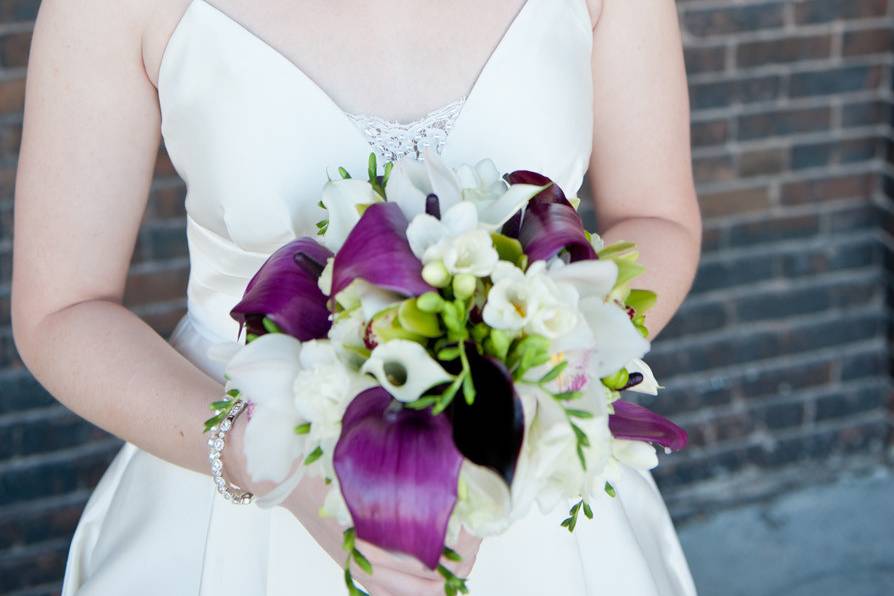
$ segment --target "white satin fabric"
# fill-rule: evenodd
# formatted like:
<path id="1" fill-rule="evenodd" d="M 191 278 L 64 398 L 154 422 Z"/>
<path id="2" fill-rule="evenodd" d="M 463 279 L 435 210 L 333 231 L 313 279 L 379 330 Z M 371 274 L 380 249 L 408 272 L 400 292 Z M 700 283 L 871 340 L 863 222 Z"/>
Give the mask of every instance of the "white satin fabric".
<path id="1" fill-rule="evenodd" d="M 272 251 L 297 236 L 312 235 L 323 214 L 317 205 L 322 182 L 340 165 L 364 173 L 370 147 L 359 129 L 319 87 L 281 53 L 205 0 L 192 0 L 167 44 L 158 78 L 163 138 L 174 166 L 187 184 L 186 206 L 191 267 L 188 289 L 188 311 L 169 339 L 170 344 L 203 371 L 222 382 L 222 369 L 206 353 L 210 344 L 237 339 L 237 325 L 228 315 L 252 275 Z M 343 594 L 342 571 L 286 510 L 232 505 L 219 496 L 209 478 L 157 459 L 131 444 L 125 444 L 93 493 L 72 541 L 62 595 L 195 596 Z M 580 188 L 591 152 L 592 98 L 590 63 L 592 32 L 585 0 L 528 0 L 481 72 L 441 153 L 451 166 L 490 157 L 502 170 L 531 169 L 550 176 L 571 196 Z M 484 540 L 468 585 L 476 596 L 572 595 L 689 596 L 696 592 L 668 512 L 650 474 L 626 469 L 614 499 L 606 497 L 593 503 L 595 520 L 581 518 L 573 535 L 559 526 L 567 511 L 563 507 L 545 516 L 535 509 L 503 535 Z"/>

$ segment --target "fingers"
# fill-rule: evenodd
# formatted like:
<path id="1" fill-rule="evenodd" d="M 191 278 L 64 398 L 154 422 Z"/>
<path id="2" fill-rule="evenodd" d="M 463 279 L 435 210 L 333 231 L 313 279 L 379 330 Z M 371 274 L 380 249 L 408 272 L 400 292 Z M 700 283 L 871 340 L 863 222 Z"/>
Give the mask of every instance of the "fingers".
<path id="1" fill-rule="evenodd" d="M 447 561 L 443 564 L 459 577 L 464 578 L 470 574 L 475 562 L 481 542 L 481 538 L 477 537 L 462 529 L 459 536 L 456 544 L 453 548 L 461 558 L 459 562 Z"/>
<path id="2" fill-rule="evenodd" d="M 360 569 L 352 562 L 351 569 L 355 579 L 373 596 L 439 596 L 443 594 L 443 580 L 427 580 L 395 570 L 383 565 L 376 566 L 373 562 L 373 573 L 369 575 Z"/>
<path id="3" fill-rule="evenodd" d="M 417 578 L 432 581 L 441 581 L 441 576 L 435 571 L 429 569 L 416 558 L 405 554 L 387 551 L 359 538 L 356 541 L 356 547 L 370 560 L 374 569 L 379 566 Z"/>

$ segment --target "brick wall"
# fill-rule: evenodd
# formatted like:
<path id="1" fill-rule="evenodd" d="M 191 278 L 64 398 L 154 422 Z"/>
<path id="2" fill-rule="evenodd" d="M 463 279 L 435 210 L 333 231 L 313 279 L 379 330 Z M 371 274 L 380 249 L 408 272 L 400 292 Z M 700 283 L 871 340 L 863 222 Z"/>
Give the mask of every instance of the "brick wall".
<path id="1" fill-rule="evenodd" d="M 674 513 L 682 520 L 697 511 L 771 494 L 801 483 L 880 461 L 890 427 L 889 344 L 894 332 L 889 316 L 894 289 L 884 274 L 894 268 L 894 147 L 892 139 L 892 3 L 887 0 L 787 0 L 783 1 L 677 0 L 685 39 L 693 121 L 694 166 L 706 228 L 703 261 L 691 296 L 655 344 L 650 360 L 665 390 L 655 406 L 689 428 L 692 447 L 664 461 L 656 476 Z M 36 596 L 57 592 L 70 536 L 84 502 L 120 443 L 65 411 L 27 374 L 13 347 L 8 314 L 13 185 L 20 134 L 23 85 L 31 27 L 38 0 L 0 0 L 0 396 L 0 593 Z M 167 335 L 185 308 L 184 292 L 188 264 L 184 234 L 183 185 L 161 150 L 154 185 L 132 265 L 126 302 L 160 333 Z"/>

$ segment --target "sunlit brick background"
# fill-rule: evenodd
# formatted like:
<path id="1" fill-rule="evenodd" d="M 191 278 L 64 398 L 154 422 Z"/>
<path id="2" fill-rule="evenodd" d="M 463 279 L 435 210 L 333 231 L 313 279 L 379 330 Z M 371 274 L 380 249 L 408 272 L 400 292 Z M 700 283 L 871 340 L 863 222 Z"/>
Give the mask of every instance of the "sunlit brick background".
<path id="1" fill-rule="evenodd" d="M 677 0 L 685 41 L 691 96 L 694 167 L 706 229 L 702 264 L 692 294 L 670 326 L 657 339 L 649 361 L 666 389 L 652 405 L 688 428 L 693 442 L 688 450 L 666 459 L 655 475 L 678 522 L 700 512 L 770 495 L 881 461 L 890 442 L 889 310 L 894 188 L 891 135 L 894 10 L 888 0 L 787 0 L 783 1 Z M 57 593 L 70 537 L 84 503 L 120 443 L 68 413 L 29 376 L 16 354 L 9 325 L 9 288 L 14 182 L 28 49 L 38 0 L 0 0 L 0 593 L 34 596 Z M 184 233 L 183 184 L 161 150 L 154 185 L 130 273 L 127 303 L 165 337 L 184 311 L 188 263 Z"/>

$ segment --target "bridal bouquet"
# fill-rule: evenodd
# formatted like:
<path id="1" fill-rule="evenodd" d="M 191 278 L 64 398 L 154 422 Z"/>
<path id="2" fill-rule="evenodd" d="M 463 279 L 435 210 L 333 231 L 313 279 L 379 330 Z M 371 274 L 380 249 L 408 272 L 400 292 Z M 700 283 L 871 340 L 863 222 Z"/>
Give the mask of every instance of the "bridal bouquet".
<path id="1" fill-rule="evenodd" d="M 642 358 L 650 347 L 643 316 L 657 298 L 652 291 L 631 288 L 631 280 L 643 271 L 635 245 L 626 241 L 607 245 L 584 228 L 576 209 L 578 202 L 541 174 L 521 170 L 502 176 L 490 160 L 452 170 L 430 151 L 423 162 L 407 159 L 380 168 L 371 154 L 367 176 L 359 180 L 343 169 L 322 188 L 320 204 L 326 214 L 315 237 L 298 238 L 275 251 L 252 278 L 230 313 L 247 335 L 226 364 L 227 398 L 214 404 L 206 432 L 226 417 L 236 397 L 249 403 L 244 450 L 251 479 L 280 483 L 279 494 L 290 493 L 304 475 L 320 475 L 331 488 L 320 514 L 336 516 L 345 525 L 346 581 L 350 593 L 359 593 L 347 565 L 352 559 L 371 572 L 354 538 L 414 556 L 444 576 L 447 595 L 468 591 L 463 580 L 453 575 L 441 561 L 459 556 L 451 549 L 462 527 L 479 537 L 500 533 L 535 504 L 547 512 L 560 503 L 574 503 L 562 525 L 573 532 L 580 513 L 592 518 L 591 500 L 613 495 L 620 464 L 643 470 L 658 465 L 654 444 L 674 451 L 686 445 L 686 431 L 639 405 L 620 399 L 623 389 L 654 395 L 660 387 Z"/>

